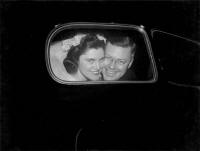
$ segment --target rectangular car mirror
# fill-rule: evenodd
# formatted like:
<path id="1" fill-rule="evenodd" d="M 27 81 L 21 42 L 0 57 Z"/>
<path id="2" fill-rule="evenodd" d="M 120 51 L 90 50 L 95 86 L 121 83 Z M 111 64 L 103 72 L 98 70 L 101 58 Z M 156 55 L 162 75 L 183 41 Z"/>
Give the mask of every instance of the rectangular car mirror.
<path id="1" fill-rule="evenodd" d="M 117 83 L 148 83 L 155 82 L 157 77 L 156 67 L 154 61 L 149 40 L 143 26 L 126 25 L 118 24 L 94 23 L 71 23 L 58 26 L 54 29 L 52 31 L 49 35 L 46 46 L 46 61 L 48 70 L 51 77 L 59 83 L 68 84 L 94 84 Z"/>

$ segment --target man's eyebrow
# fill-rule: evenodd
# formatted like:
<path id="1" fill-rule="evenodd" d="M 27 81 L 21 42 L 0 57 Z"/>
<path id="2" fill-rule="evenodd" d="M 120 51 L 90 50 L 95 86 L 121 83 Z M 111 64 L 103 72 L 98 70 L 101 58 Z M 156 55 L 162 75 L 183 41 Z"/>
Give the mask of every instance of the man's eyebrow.
<path id="1" fill-rule="evenodd" d="M 117 60 L 124 61 L 128 61 L 125 59 L 119 59 Z"/>
<path id="2" fill-rule="evenodd" d="M 116 58 L 112 56 L 110 56 L 109 54 L 104 57 L 110 58 L 114 58 L 115 60 L 126 61 L 128 60 L 126 59 Z"/>

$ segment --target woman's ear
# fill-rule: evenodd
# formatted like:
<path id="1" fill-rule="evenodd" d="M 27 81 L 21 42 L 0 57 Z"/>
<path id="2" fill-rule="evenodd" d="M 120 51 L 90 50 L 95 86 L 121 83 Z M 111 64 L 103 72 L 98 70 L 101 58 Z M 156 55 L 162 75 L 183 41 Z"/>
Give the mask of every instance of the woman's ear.
<path id="1" fill-rule="evenodd" d="M 128 66 L 128 70 L 130 68 L 134 60 L 134 53 L 131 54 L 131 59 Z"/>

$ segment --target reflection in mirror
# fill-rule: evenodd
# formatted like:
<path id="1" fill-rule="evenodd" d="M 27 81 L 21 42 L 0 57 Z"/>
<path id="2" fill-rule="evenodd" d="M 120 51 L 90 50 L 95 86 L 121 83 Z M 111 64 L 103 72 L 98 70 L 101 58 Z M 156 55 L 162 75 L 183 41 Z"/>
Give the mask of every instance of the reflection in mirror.
<path id="1" fill-rule="evenodd" d="M 61 30 L 50 36 L 48 51 L 50 63 L 50 68 L 55 76 L 59 79 L 66 81 L 66 82 L 71 81 L 151 81 L 155 75 L 153 68 L 153 64 L 152 57 L 150 57 L 149 49 L 144 35 L 136 28 L 113 28 L 109 27 L 99 28 L 101 27 L 92 28 L 85 26 L 80 26 L 80 28 L 69 28 Z"/>

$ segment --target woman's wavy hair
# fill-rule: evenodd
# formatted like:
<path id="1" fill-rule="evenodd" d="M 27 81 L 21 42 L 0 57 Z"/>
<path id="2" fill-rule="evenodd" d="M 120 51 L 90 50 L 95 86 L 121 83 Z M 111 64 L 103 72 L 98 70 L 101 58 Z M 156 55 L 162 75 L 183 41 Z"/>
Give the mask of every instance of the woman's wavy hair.
<path id="1" fill-rule="evenodd" d="M 80 56 L 85 53 L 86 53 L 88 49 L 92 48 L 96 49 L 99 48 L 105 48 L 105 44 L 104 40 L 99 40 L 96 34 L 87 34 L 86 36 L 81 39 L 80 44 L 76 46 L 72 46 L 69 50 L 68 53 L 63 61 L 64 66 L 66 70 L 69 74 L 73 74 L 77 72 L 78 68 L 78 64 Z"/>

